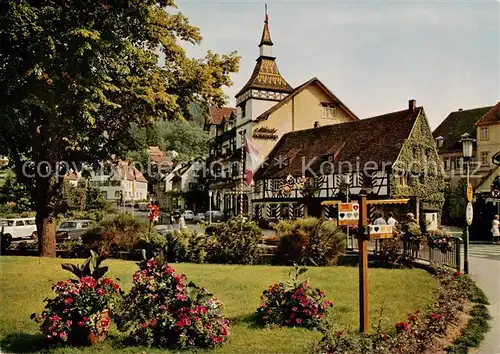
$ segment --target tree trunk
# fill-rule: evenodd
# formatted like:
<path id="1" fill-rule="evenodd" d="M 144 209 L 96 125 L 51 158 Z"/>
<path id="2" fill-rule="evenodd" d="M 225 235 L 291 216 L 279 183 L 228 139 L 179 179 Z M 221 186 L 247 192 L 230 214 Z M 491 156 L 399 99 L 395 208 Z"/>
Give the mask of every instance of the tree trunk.
<path id="1" fill-rule="evenodd" d="M 38 244 L 39 256 L 44 257 L 56 257 L 56 219 L 52 216 L 48 215 L 48 213 L 37 211 L 36 219 L 38 238 Z"/>

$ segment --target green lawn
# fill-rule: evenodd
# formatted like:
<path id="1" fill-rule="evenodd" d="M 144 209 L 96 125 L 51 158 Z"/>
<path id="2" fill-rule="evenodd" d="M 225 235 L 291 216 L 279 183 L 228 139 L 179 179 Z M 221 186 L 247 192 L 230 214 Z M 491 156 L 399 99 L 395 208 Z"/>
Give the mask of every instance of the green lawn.
<path id="1" fill-rule="evenodd" d="M 226 314 L 231 322 L 231 335 L 229 343 L 216 351 L 222 353 L 304 353 L 313 341 L 320 339 L 320 333 L 296 328 L 281 328 L 265 329 L 255 326 L 250 319 L 260 302 L 259 298 L 263 289 L 275 282 L 286 279 L 289 267 L 174 264 L 176 271 L 181 272 L 200 285 L 206 287 L 224 302 Z M 44 298 L 52 296 L 51 285 L 59 280 L 68 278 L 71 274 L 60 269 L 60 264 L 69 260 L 28 257 L 0 257 L 0 343 L 4 352 L 35 352 L 43 349 L 43 343 L 36 324 L 29 319 L 30 313 L 42 311 Z M 387 319 L 386 326 L 391 328 L 395 322 L 405 320 L 408 313 L 417 308 L 425 308 L 436 296 L 437 284 L 432 277 L 422 270 L 401 270 L 369 269 L 370 306 L 370 323 L 375 324 L 378 320 L 380 308 L 384 304 L 385 308 L 384 315 Z M 349 267 L 309 268 L 307 274 L 312 286 L 322 288 L 335 306 L 331 312 L 340 326 L 358 328 L 358 269 Z M 134 347 L 120 348 L 120 333 L 113 329 L 107 341 L 93 348 L 59 348 L 50 351 L 55 353 L 94 352 L 99 350 L 134 353 L 152 353 L 161 351 Z M 103 263 L 111 268 L 107 276 L 120 278 L 120 284 L 127 292 L 131 286 L 133 273 L 137 268 L 134 262 L 115 260 L 107 260 Z M 73 262 L 81 263 L 82 259 Z"/>

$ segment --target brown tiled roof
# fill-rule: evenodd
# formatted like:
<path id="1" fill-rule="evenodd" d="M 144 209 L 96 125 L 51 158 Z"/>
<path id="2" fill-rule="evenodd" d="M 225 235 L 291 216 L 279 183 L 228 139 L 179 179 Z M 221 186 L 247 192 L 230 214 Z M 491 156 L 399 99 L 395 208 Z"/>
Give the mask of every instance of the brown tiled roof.
<path id="1" fill-rule="evenodd" d="M 257 60 L 254 70 L 249 80 L 235 96 L 237 97 L 246 91 L 251 88 L 269 90 L 280 92 L 291 93 L 293 89 L 280 74 L 274 58 L 262 57 L 261 55 Z"/>
<path id="2" fill-rule="evenodd" d="M 133 166 L 129 165 L 129 163 L 125 161 L 120 161 L 117 167 L 120 178 L 129 181 L 146 182 L 147 184 L 147 181 L 143 175 L 138 169 Z"/>
<path id="3" fill-rule="evenodd" d="M 355 121 L 360 119 L 346 106 L 316 77 L 315 77 L 301 85 L 296 88 L 292 93 L 275 105 L 268 110 L 263 113 L 256 118 L 255 122 L 259 122 L 268 119 L 269 115 L 273 113 L 281 107 L 286 104 L 294 97 L 305 89 L 311 85 L 315 83 L 319 85 L 331 98 L 333 100 L 339 104 Z"/>
<path id="4" fill-rule="evenodd" d="M 211 106 L 210 109 L 210 122 L 208 123 L 218 125 L 224 121 L 226 121 L 230 118 L 231 114 L 237 115 L 236 114 L 236 108 L 230 107 L 221 107 Z"/>
<path id="5" fill-rule="evenodd" d="M 489 107 L 484 107 L 465 110 L 460 110 L 450 113 L 442 123 L 434 130 L 433 134 L 434 138 L 441 136 L 444 138 L 443 145 L 439 150 L 440 153 L 445 152 L 451 152 L 462 151 L 462 146 L 460 142 L 462 134 L 467 133 L 472 137 L 476 139 L 476 130 L 475 125 L 481 117 L 485 115 L 493 106 L 487 106 Z"/>
<path id="6" fill-rule="evenodd" d="M 76 173 L 72 172 L 68 172 L 64 177 L 64 179 L 71 180 L 78 180 L 78 175 Z"/>
<path id="7" fill-rule="evenodd" d="M 165 156 L 164 152 L 160 150 L 158 146 L 149 146 L 147 149 L 151 162 L 155 164 L 160 165 L 163 167 L 171 167 L 173 163 Z"/>
<path id="8" fill-rule="evenodd" d="M 479 126 L 485 125 L 496 124 L 500 123 L 500 102 L 499 102 L 494 106 L 476 122 L 476 125 Z"/>
<path id="9" fill-rule="evenodd" d="M 303 163 L 306 167 L 310 161 L 315 161 L 310 165 L 312 170 L 318 172 L 322 163 L 329 160 L 330 155 L 336 169 L 340 163 L 350 162 L 354 169 L 358 163 L 362 170 L 364 165 L 368 161 L 376 162 L 380 168 L 382 163 L 386 163 L 385 167 L 390 167 L 397 159 L 400 151 L 405 141 L 409 136 L 416 120 L 423 110 L 422 106 L 417 108 L 412 112 L 408 109 L 379 116 L 346 123 L 330 125 L 311 129 L 287 133 L 281 139 L 269 155 L 266 163 L 256 172 L 255 179 L 276 178 L 284 178 L 290 174 L 297 177 L 303 175 Z M 294 151 L 293 158 L 285 159 L 289 151 Z M 329 173 L 329 169 L 324 169 L 324 173 Z M 282 157 L 282 164 L 278 163 Z"/>

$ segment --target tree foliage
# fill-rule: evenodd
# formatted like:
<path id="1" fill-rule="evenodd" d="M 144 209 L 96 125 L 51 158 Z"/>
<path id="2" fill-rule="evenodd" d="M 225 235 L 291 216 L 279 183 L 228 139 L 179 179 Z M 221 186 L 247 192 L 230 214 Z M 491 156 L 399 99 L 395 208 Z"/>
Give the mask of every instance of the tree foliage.
<path id="1" fill-rule="evenodd" d="M 191 25 L 181 13 L 170 11 L 176 6 L 172 0 L 80 1 L 74 0 L 62 1 L 6 0 L 1 3 L 2 25 L 0 32 L 0 101 L 0 154 L 8 157 L 19 179 L 31 193 L 36 207 L 40 252 L 44 256 L 55 256 L 54 198 L 61 188 L 64 174 L 70 169 L 63 161 L 74 163 L 77 168 L 86 163 L 97 164 L 130 149 L 134 142 L 129 127 L 134 123 L 138 127 L 149 126 L 157 119 L 178 120 L 189 115 L 189 105 L 198 101 L 203 107 L 210 104 L 223 105 L 226 98 L 221 88 L 231 84 L 229 74 L 237 70 L 238 59 L 234 53 L 221 55 L 210 52 L 203 58 L 188 58 L 181 42 L 198 44 L 202 39 L 198 28 Z M 164 60 L 159 61 L 160 52 Z"/>

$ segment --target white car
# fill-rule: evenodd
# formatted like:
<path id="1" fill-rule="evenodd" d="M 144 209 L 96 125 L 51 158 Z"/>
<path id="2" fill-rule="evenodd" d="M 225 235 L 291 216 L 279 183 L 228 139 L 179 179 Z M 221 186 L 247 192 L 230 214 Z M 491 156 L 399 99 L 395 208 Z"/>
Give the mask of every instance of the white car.
<path id="1" fill-rule="evenodd" d="M 9 234 L 11 239 L 22 238 L 31 238 L 35 239 L 37 235 L 35 218 L 33 217 L 31 218 L 22 218 L 4 219 L 0 219 L 0 229 L 3 228 L 3 233 L 7 238 Z"/>
<path id="2" fill-rule="evenodd" d="M 193 211 L 189 210 L 187 210 L 181 215 L 185 218 L 183 219 L 187 221 L 191 221 L 193 220 L 195 215 L 194 215 Z"/>

